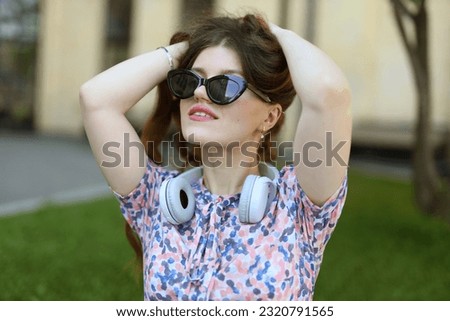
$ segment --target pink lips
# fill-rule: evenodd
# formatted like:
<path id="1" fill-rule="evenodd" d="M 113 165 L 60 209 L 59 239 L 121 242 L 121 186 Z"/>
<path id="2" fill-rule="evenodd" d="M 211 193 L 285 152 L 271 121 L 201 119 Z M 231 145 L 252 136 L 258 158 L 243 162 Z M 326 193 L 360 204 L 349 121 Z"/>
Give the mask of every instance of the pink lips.
<path id="1" fill-rule="evenodd" d="M 195 105 L 190 109 L 188 113 L 189 117 L 190 120 L 197 121 L 209 121 L 214 120 L 218 118 L 216 114 L 213 111 L 206 107 L 202 105 Z"/>

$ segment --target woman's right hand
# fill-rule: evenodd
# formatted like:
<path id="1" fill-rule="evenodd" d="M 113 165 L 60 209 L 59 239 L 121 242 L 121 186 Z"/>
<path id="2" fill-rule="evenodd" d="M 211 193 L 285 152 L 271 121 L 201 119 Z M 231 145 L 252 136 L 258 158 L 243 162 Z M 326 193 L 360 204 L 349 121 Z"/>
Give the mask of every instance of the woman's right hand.
<path id="1" fill-rule="evenodd" d="M 171 55 L 172 55 L 174 62 L 174 67 L 175 69 L 178 68 L 180 61 L 180 59 L 188 49 L 188 43 L 187 41 L 183 41 L 183 42 L 176 43 L 166 47 Z"/>
<path id="2" fill-rule="evenodd" d="M 167 53 L 162 49 L 158 49 L 127 60 L 112 67 L 96 76 L 81 86 L 80 91 L 80 102 L 85 130 L 95 158 L 102 172 L 111 188 L 120 194 L 125 195 L 134 189 L 144 174 L 147 161 L 147 155 L 137 133 L 124 114 L 149 92 L 161 82 L 165 80 L 170 67 Z M 172 55 L 175 69 L 177 67 L 180 59 L 186 50 L 188 45 L 185 41 L 167 47 L 168 51 Z"/>

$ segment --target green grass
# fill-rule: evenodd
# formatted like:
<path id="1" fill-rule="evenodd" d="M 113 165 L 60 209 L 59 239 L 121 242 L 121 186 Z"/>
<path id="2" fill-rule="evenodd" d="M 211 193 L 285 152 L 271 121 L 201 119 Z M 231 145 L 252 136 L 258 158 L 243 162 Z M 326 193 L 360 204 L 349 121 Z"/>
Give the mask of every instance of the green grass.
<path id="1" fill-rule="evenodd" d="M 118 208 L 118 202 L 111 198 L 104 200 L 70 206 L 49 206 L 35 213 L 0 219 L 0 300 L 142 300 L 142 292 L 139 278 L 132 271 L 132 261 L 134 253 L 129 246 L 124 235 L 123 219 Z"/>
<path id="2" fill-rule="evenodd" d="M 349 192 L 343 214 L 326 250 L 322 267 L 316 286 L 315 300 L 450 300 L 450 229 L 447 224 L 422 214 L 414 207 L 411 183 L 366 176 L 353 171 L 349 178 Z"/>
<path id="3" fill-rule="evenodd" d="M 350 188 L 343 215 L 325 253 L 325 257 L 317 284 L 315 300 L 450 300 L 450 228 L 444 223 L 422 215 L 412 204 L 410 183 L 371 177 L 352 171 L 349 180 Z M 69 206 L 49 206 L 34 213 L 0 219 L 0 300 L 142 300 L 142 287 L 139 274 L 133 272 L 132 260 L 134 255 L 126 240 L 123 230 L 123 220 L 119 211 L 117 201 L 112 198 Z"/>

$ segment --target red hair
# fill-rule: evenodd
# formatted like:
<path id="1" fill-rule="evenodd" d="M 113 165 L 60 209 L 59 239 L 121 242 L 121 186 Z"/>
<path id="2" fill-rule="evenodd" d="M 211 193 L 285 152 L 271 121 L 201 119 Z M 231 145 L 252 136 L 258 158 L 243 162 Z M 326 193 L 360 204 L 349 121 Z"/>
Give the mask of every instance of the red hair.
<path id="1" fill-rule="evenodd" d="M 291 79 L 286 60 L 281 47 L 275 36 L 271 32 L 267 22 L 260 16 L 249 14 L 242 17 L 209 17 L 201 20 L 194 24 L 192 28 L 186 32 L 178 32 L 173 35 L 170 44 L 186 41 L 189 43 L 188 49 L 180 59 L 179 68 L 189 69 L 194 63 L 201 51 L 207 48 L 222 45 L 236 52 L 242 64 L 244 78 L 268 96 L 272 102 L 280 104 L 284 112 L 290 106 L 296 94 Z M 154 113 L 146 122 L 141 134 L 141 140 L 144 146 L 148 147 L 149 143 L 154 147 L 159 146 L 168 133 L 170 126 L 174 127 L 175 132 L 181 132 L 179 104 L 179 99 L 175 99 L 168 89 L 167 82 L 163 81 L 158 86 L 158 95 Z M 193 146 L 189 146 L 181 134 L 173 136 L 177 138 L 176 145 L 185 148 L 179 149 L 185 161 L 191 165 L 199 166 L 201 162 L 199 151 Z M 270 131 L 267 139 L 263 140 L 259 150 L 259 156 L 264 161 L 271 161 L 275 159 L 275 149 L 270 148 L 270 138 L 278 133 L 284 120 L 284 113 L 277 123 Z M 156 163 L 161 163 L 163 160 L 160 152 L 157 148 L 147 148 L 149 158 Z M 131 235 L 129 226 L 127 225 L 127 236 L 142 261 L 142 250 L 140 246 L 136 246 L 136 239 Z"/>

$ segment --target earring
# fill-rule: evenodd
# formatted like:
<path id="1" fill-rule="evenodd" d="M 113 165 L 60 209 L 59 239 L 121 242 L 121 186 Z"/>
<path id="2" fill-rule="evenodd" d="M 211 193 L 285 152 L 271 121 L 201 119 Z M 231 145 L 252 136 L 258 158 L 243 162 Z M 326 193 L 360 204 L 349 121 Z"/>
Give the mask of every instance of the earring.
<path id="1" fill-rule="evenodd" d="M 261 140 L 263 140 L 265 135 L 265 127 L 263 127 L 263 130 L 261 132 Z"/>

